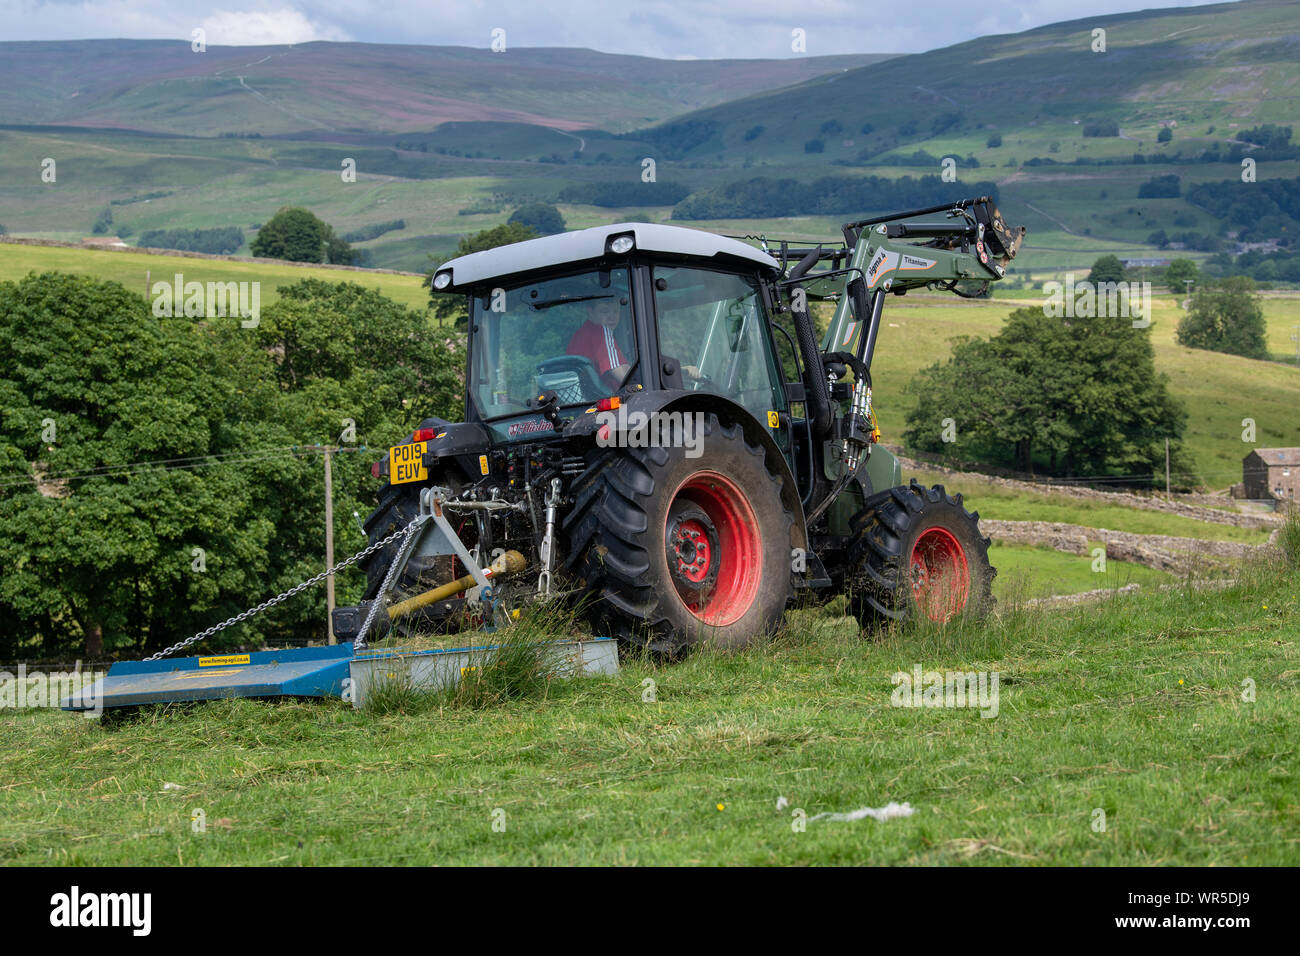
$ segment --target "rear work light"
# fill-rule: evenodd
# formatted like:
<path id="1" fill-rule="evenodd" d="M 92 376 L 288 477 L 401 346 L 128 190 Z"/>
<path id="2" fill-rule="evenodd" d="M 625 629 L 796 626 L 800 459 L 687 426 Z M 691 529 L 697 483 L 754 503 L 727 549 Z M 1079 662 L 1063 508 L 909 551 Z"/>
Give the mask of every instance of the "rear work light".
<path id="1" fill-rule="evenodd" d="M 596 404 L 597 411 L 610 411 L 619 409 L 621 404 L 620 398 L 615 396 L 600 399 Z"/>

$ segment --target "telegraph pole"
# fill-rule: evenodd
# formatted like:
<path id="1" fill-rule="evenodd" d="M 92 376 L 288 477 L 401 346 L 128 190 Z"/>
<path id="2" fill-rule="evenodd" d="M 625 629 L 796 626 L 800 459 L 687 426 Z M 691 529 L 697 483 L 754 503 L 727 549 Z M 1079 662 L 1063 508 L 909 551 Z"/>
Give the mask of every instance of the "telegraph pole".
<path id="1" fill-rule="evenodd" d="M 326 444 L 324 452 L 325 494 L 325 528 L 326 568 L 332 568 L 334 564 L 333 510 L 332 481 L 332 452 L 336 449 Z M 332 645 L 336 644 L 332 623 L 332 614 L 335 607 L 335 583 L 333 573 L 326 578 L 328 644 Z"/>
<path id="2" fill-rule="evenodd" d="M 1290 338 L 1296 343 L 1296 363 L 1300 366 L 1300 325 L 1293 325 L 1293 330 Z"/>
<path id="3" fill-rule="evenodd" d="M 1165 440 L 1166 476 L 1166 493 L 1168 497 L 1171 491 L 1170 484 L 1170 450 L 1169 439 L 1167 436 Z"/>

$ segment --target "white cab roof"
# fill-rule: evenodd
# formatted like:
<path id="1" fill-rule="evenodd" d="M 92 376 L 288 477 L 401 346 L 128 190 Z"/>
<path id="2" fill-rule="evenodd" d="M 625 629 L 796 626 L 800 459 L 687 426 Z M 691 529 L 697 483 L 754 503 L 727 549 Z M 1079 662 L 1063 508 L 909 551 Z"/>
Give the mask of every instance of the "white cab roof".
<path id="1" fill-rule="evenodd" d="M 451 289 L 462 288 L 535 270 L 598 259 L 606 255 L 607 242 L 612 235 L 633 233 L 637 250 L 684 256 L 703 260 L 718 259 L 720 264 L 728 260 L 753 263 L 777 273 L 781 267 L 772 257 L 741 241 L 690 228 L 658 224 L 636 223 L 620 223 L 589 228 L 520 242 L 459 257 L 444 264 L 436 272 L 452 272 Z"/>

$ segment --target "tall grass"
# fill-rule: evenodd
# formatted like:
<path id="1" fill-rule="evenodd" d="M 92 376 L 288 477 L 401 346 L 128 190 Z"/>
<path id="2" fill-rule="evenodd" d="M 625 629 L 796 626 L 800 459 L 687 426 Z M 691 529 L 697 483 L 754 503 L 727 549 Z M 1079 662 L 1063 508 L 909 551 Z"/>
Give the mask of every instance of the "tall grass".
<path id="1" fill-rule="evenodd" d="M 489 635 L 486 646 L 470 648 L 468 661 L 458 681 L 443 687 L 418 687 L 412 681 L 408 658 L 396 647 L 387 648 L 394 654 L 393 667 L 383 681 L 372 684 L 366 695 L 365 710 L 376 714 L 415 713 L 452 708 L 477 710 L 525 699 L 540 700 L 548 696 L 555 680 L 578 677 L 566 656 L 558 651 L 558 642 L 573 640 L 581 630 L 572 612 L 549 605 L 536 605 L 521 609 L 518 619 L 509 627 L 501 628 Z"/>
<path id="2" fill-rule="evenodd" d="M 1293 508 L 1289 512 L 1286 520 L 1279 532 L 1278 543 L 1285 566 L 1290 569 L 1300 569 L 1300 510 Z"/>

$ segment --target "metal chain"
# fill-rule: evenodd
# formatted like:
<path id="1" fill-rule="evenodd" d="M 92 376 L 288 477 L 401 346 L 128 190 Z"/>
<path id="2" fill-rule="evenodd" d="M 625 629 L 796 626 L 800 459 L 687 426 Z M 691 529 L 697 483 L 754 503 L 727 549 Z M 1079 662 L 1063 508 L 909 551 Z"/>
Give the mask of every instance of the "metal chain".
<path id="1" fill-rule="evenodd" d="M 146 662 L 152 662 L 168 656 L 237 623 L 244 621 L 265 610 L 280 603 L 336 573 L 356 563 L 400 537 L 408 534 L 421 522 L 418 518 L 413 522 L 321 573 L 272 598 L 242 612 L 218 624 L 164 649 L 145 659 Z"/>
<path id="2" fill-rule="evenodd" d="M 354 656 L 366 647 L 365 639 L 370 630 L 381 604 L 389 592 L 393 580 L 399 568 L 399 564 L 404 566 L 406 562 L 395 559 L 402 556 L 408 538 L 416 532 L 431 515 L 427 513 L 420 513 L 399 533 L 403 536 L 403 540 L 371 605 L 366 618 L 353 643 Z"/>

